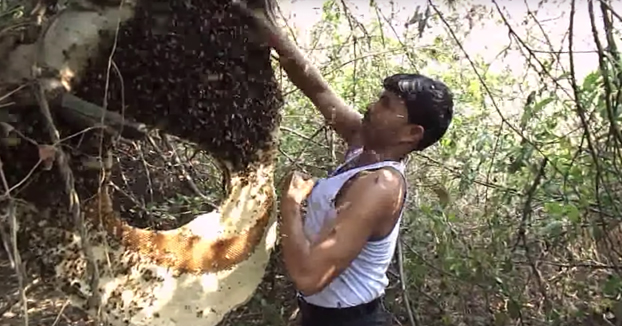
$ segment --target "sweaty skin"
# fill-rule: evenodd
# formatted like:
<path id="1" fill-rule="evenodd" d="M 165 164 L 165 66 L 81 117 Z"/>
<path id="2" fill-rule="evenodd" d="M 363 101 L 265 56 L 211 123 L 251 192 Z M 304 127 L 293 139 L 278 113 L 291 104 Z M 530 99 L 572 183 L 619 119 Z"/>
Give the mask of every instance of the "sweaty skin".
<path id="1" fill-rule="evenodd" d="M 280 207 L 282 219 L 281 228 L 283 257 L 286 268 L 297 289 L 305 295 L 312 295 L 322 290 L 356 258 L 369 239 L 381 237 L 388 234 L 396 224 L 404 198 L 405 184 L 401 175 L 391 168 L 383 168 L 371 172 L 357 175 L 342 188 L 336 202 L 337 214 L 334 222 L 325 225 L 313 243 L 305 236 L 301 211 L 301 202 L 310 194 L 314 180 L 304 178 L 300 173 L 295 172 L 284 182 Z M 336 133 L 347 142 L 350 148 L 363 147 L 363 152 L 357 159 L 358 166 L 385 160 L 397 160 L 403 152 L 407 153 L 424 131 L 420 128 L 407 124 L 407 113 L 405 105 L 396 95 L 385 91 L 377 102 L 371 105 L 365 118 L 357 111 L 350 107 L 331 88 L 318 71 L 284 32 L 266 19 L 252 14 L 269 44 L 279 55 L 280 64 L 293 84 L 309 98 Z M 380 142 L 377 147 L 371 142 L 374 138 L 381 140 L 391 139 L 397 145 L 390 149 Z"/>
<path id="2" fill-rule="evenodd" d="M 309 194 L 313 180 L 304 181 L 298 173 L 294 175 L 290 184 L 285 190 L 281 202 L 283 254 L 285 265 L 297 289 L 305 295 L 311 295 L 319 292 L 344 270 L 345 270 L 358 255 L 370 237 L 381 237 L 389 233 L 395 224 L 403 201 L 403 180 L 397 171 L 390 169 L 380 169 L 354 179 L 342 193 L 336 205 L 338 207 L 337 216 L 333 223 L 326 226 L 313 244 L 304 236 L 301 212 L 301 201 Z"/>
<path id="3" fill-rule="evenodd" d="M 286 73 L 291 82 L 307 96 L 320 112 L 330 126 L 351 146 L 360 146 L 360 131 L 362 124 L 362 115 L 357 111 L 347 105 L 339 95 L 335 93 L 322 76 L 319 70 L 308 61 L 300 50 L 287 36 L 283 31 L 264 17 L 248 12 L 254 19 L 259 26 L 269 44 L 279 54 L 279 63 Z"/>

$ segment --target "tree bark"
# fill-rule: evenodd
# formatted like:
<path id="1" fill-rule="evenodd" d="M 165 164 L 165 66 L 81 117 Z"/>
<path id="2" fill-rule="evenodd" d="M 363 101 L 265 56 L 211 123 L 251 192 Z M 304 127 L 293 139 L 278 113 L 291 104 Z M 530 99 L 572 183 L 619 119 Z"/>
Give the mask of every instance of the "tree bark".
<path id="1" fill-rule="evenodd" d="M 31 203 L 38 213 L 22 214 L 20 234 L 27 242 L 32 256 L 52 270 L 52 284 L 68 284 L 79 280 L 84 286 L 78 291 L 62 288 L 77 304 L 98 295 L 97 289 L 133 290 L 140 305 L 150 300 L 164 300 L 159 311 L 139 309 L 130 313 L 129 324 L 142 325 L 144 319 L 157 326 L 157 318 L 215 325 L 225 313 L 248 300 L 259 283 L 275 239 L 264 237 L 274 225 L 274 191 L 272 175 L 282 99 L 270 62 L 269 50 L 263 45 L 250 42 L 252 26 L 247 25 L 248 18 L 228 4 L 215 0 L 173 0 L 162 2 L 126 0 L 121 6 L 119 2 L 99 1 L 90 6 L 70 7 L 46 18 L 34 43 L 21 43 L 13 39 L 0 44 L 11 47 L 0 61 L 0 165 L 11 192 L 2 190 L 0 199 Z M 122 218 L 120 210 L 165 200 L 179 189 L 175 180 L 166 164 L 159 166 L 164 172 L 152 171 L 163 152 L 153 140 L 152 128 L 194 144 L 201 151 L 215 158 L 226 177 L 229 192 L 213 216 L 205 214 L 178 228 L 166 231 L 154 231 L 135 227 Z M 190 285 L 181 290 L 191 293 L 174 300 L 150 296 L 151 287 L 182 277 L 188 285 L 209 277 L 217 283 L 230 284 L 229 291 L 212 292 Z M 113 286 L 97 279 L 105 274 L 103 247 L 109 246 L 116 261 L 111 273 L 126 280 Z M 161 276 L 135 288 L 129 267 L 143 272 L 151 268 L 166 268 Z M 114 295 L 99 303 L 109 321 L 127 315 L 114 304 Z M 80 234 L 85 241 L 75 246 L 64 233 Z M 142 193 L 131 200 L 118 200 L 132 191 Z M 187 311 L 176 305 L 197 306 L 198 311 Z M 217 273 L 223 269 L 235 269 L 231 276 Z M 34 96 L 37 89 L 43 90 L 43 98 Z M 74 271 L 76 266 L 85 266 L 81 272 Z M 222 234 L 211 234 L 207 231 L 221 230 Z M 91 310 L 95 301 L 87 300 Z"/>

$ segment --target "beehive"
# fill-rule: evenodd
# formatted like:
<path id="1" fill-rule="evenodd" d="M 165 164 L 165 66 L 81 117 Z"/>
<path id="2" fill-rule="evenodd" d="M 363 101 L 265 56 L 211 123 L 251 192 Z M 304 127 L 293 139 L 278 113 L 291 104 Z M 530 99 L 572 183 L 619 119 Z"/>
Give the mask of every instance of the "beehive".
<path id="1" fill-rule="evenodd" d="M 63 181 L 55 171 L 35 172 L 36 179 L 19 195 L 47 211 L 24 211 L 22 235 L 29 243 L 24 245 L 49 269 L 53 282 L 71 296 L 74 304 L 84 304 L 84 297 L 98 290 L 104 298 L 101 308 L 106 321 L 114 325 L 175 325 L 183 323 L 214 325 L 231 309 L 247 301 L 260 281 L 275 239 L 273 172 L 276 131 L 280 122 L 279 110 L 282 100 L 269 60 L 269 51 L 259 43 L 251 42 L 251 29 L 246 18 L 229 4 L 219 1 L 138 1 L 133 19 L 121 23 L 118 36 L 102 31 L 101 40 L 116 39 L 111 62 L 112 43 L 99 49 L 72 86 L 72 92 L 85 100 L 102 106 L 107 93 L 106 108 L 195 143 L 220 161 L 227 170 L 230 193 L 215 213 L 201 215 L 184 227 L 166 232 L 138 230 L 121 219 L 122 212 L 113 211 L 108 198 L 104 197 L 103 215 L 96 211 L 101 202 L 89 199 L 83 207 L 90 239 L 100 270 L 101 283 L 99 289 L 91 289 L 86 271 L 86 260 L 66 206 L 67 198 L 62 189 Z M 98 131 L 91 131 L 68 140 L 64 149 L 70 157 L 78 191 L 84 200 L 93 194 L 100 185 L 99 172 L 81 168 L 80 156 L 98 154 Z M 17 146 L 4 147 L 1 154 L 14 183 L 21 179 L 37 161 L 37 149 L 26 141 Z M 19 118 L 14 126 L 32 139 L 43 144 L 49 141 L 37 107 L 11 109 Z M 63 119 L 56 120 L 62 138 L 80 131 Z M 108 137 L 103 141 L 107 150 L 114 144 Z M 53 31 L 63 31 L 61 20 Z M 30 223 L 45 220 L 45 224 Z M 59 43 L 50 41 L 50 47 Z M 103 220 L 104 228 L 97 226 Z"/>
<path id="2" fill-rule="evenodd" d="M 121 112 L 122 97 L 126 107 L 124 112 L 139 121 L 159 127 L 167 132 L 199 144 L 217 158 L 232 163 L 235 171 L 242 169 L 254 160 L 257 149 L 266 148 L 272 140 L 270 133 L 280 121 L 278 110 L 281 104 L 281 97 L 269 59 L 269 50 L 257 42 L 253 42 L 249 20 L 240 11 L 226 1 L 212 0 L 172 0 L 168 1 L 142 1 L 138 5 L 134 19 L 121 25 L 113 60 L 122 75 L 123 85 L 113 69 L 109 79 L 108 106 L 110 110 Z M 102 53 L 87 69 L 88 73 L 75 91 L 78 96 L 101 105 L 103 101 L 109 49 L 104 49 Z"/>

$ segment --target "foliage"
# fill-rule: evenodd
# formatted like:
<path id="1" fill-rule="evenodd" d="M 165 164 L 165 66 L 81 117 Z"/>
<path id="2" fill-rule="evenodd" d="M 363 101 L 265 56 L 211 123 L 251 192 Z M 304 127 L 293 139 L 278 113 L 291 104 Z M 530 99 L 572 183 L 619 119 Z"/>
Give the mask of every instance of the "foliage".
<path id="1" fill-rule="evenodd" d="M 621 208 L 620 157 L 619 67 L 615 52 L 601 53 L 602 67 L 579 81 L 572 70 L 553 74 L 554 59 L 534 57 L 526 68 L 538 76 L 539 83 L 518 93 L 513 85 L 523 82 L 508 72 L 493 72 L 484 60 L 464 52 L 458 44 L 460 37 L 451 32 L 437 38 L 430 44 L 419 45 L 418 31 L 407 30 L 403 36 L 391 32 L 388 20 L 379 13 L 377 21 L 361 24 L 340 1 L 324 1 L 322 20 L 313 28 L 311 50 L 329 83 L 355 108 L 363 110 L 380 91 L 382 77 L 398 72 L 418 71 L 443 80 L 455 93 L 456 115 L 448 133 L 439 145 L 413 157 L 410 164 L 411 201 L 403 225 L 407 286 L 413 309 L 424 325 L 509 325 L 518 322 L 524 325 L 575 325 L 579 323 L 601 324 L 622 318 L 619 301 L 622 290 L 618 265 L 622 235 L 617 216 Z M 320 176 L 336 164 L 334 151 L 343 147 L 322 130 L 323 123 L 309 101 L 283 77 L 287 105 L 281 144 L 281 171 L 288 171 L 292 164 Z M 432 20 L 441 28 L 451 31 L 451 13 L 436 12 Z M 524 104 L 518 106 L 503 99 L 516 98 Z M 399 315 L 404 315 L 401 305 L 394 304 L 393 309 Z M 530 52 L 529 45 L 525 42 L 520 50 Z M 612 26 L 598 33 L 613 33 Z M 399 300 L 400 293 L 389 296 Z"/>
<path id="2" fill-rule="evenodd" d="M 622 321 L 622 274 L 620 266 L 622 235 L 619 218 L 622 207 L 620 107 L 622 76 L 621 61 L 614 41 L 619 32 L 611 25 L 622 22 L 618 13 L 611 13 L 606 0 L 596 8 L 581 4 L 581 10 L 606 12 L 602 28 L 597 28 L 598 69 L 580 78 L 573 61 L 558 55 L 534 53 L 529 38 L 519 36 L 510 18 L 494 2 L 491 8 L 455 1 L 445 1 L 451 8 L 439 9 L 430 1 L 424 15 L 418 11 L 404 34 L 396 33 L 392 17 L 374 8 L 375 20 L 360 22 L 342 0 L 323 1 L 322 20 L 311 30 L 311 44 L 305 49 L 337 92 L 352 106 L 363 111 L 381 89 L 381 79 L 393 73 L 417 71 L 445 81 L 455 93 L 455 117 L 446 136 L 439 144 L 411 158 L 408 171 L 410 197 L 402 227 L 405 273 L 400 279 L 391 268 L 392 283 L 386 301 L 402 324 L 407 324 L 407 310 L 413 310 L 420 325 L 607 325 Z M 282 71 L 280 80 L 286 95 L 277 180 L 293 168 L 322 177 L 338 163 L 344 144 L 329 130 L 311 104 L 289 81 Z M 461 43 L 474 20 L 486 18 L 506 24 L 513 50 L 525 54 L 525 78 L 504 70 L 492 69 L 492 63 L 465 50 Z M 227 325 L 285 325 L 293 307 L 291 287 L 278 263 L 273 265 L 261 290 L 248 305 L 230 316 Z M 166 218 L 188 211 L 191 215 L 208 210 L 205 199 L 189 191 L 158 206 L 148 205 L 143 209 Z M 190 170 L 204 170 L 214 175 L 214 168 L 176 141 L 177 149 Z M 0 32 L 5 24 L 2 17 L 19 18 L 23 10 L 15 1 L 0 1 Z M 195 180 L 203 192 L 217 193 L 219 180 Z M 432 28 L 444 31 L 425 43 L 420 36 Z M 181 163 L 173 165 L 164 174 L 180 174 Z M 395 290 L 402 281 L 406 282 L 406 293 Z M 406 307 L 403 296 L 409 297 L 410 306 Z M 530 19 L 535 27 L 541 23 Z"/>

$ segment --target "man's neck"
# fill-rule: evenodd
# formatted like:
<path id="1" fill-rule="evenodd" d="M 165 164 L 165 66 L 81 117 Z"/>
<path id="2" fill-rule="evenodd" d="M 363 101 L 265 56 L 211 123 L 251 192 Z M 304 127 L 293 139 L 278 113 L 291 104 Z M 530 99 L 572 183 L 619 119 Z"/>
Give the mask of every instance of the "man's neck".
<path id="1" fill-rule="evenodd" d="M 401 159 L 399 155 L 392 154 L 386 151 L 379 151 L 367 149 L 363 148 L 362 152 L 345 164 L 341 166 L 342 167 L 337 170 L 333 172 L 339 174 L 347 171 L 353 169 L 372 164 L 385 161 L 400 161 Z"/>
<path id="2" fill-rule="evenodd" d="M 389 150 L 385 150 L 383 151 L 364 148 L 360 155 L 356 159 L 358 165 L 366 165 L 384 161 L 399 161 L 406 155 L 399 153 L 395 153 Z"/>

